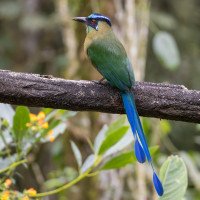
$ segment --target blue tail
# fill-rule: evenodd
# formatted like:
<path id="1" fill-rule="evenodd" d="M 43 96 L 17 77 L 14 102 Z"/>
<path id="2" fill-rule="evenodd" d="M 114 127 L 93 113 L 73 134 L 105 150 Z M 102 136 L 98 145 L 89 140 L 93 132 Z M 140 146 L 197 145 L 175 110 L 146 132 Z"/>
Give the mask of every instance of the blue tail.
<path id="1" fill-rule="evenodd" d="M 143 149 L 139 141 L 136 133 L 135 118 L 131 108 L 131 105 L 128 100 L 126 95 L 123 93 L 121 93 L 123 98 L 124 105 L 127 115 L 129 122 L 131 126 L 132 131 L 135 138 L 135 154 L 137 159 L 140 163 L 144 163 L 146 160 L 145 154 Z"/>
<path id="2" fill-rule="evenodd" d="M 134 96 L 132 91 L 128 91 L 130 92 L 121 92 L 125 110 L 130 124 L 134 135 L 136 140 L 135 143 L 135 152 L 137 160 L 141 163 L 145 162 L 145 154 L 147 158 L 147 159 L 151 166 L 153 170 L 153 180 L 154 186 L 158 194 L 158 195 L 162 196 L 164 191 L 163 188 L 162 184 L 159 179 L 155 172 L 153 167 L 152 160 L 149 150 L 144 134 L 140 120 L 136 107 L 135 102 Z M 140 140 L 140 142 L 139 143 L 138 136 Z M 142 143 L 142 148 L 141 146 Z M 140 143 L 141 141 L 141 145 Z"/>

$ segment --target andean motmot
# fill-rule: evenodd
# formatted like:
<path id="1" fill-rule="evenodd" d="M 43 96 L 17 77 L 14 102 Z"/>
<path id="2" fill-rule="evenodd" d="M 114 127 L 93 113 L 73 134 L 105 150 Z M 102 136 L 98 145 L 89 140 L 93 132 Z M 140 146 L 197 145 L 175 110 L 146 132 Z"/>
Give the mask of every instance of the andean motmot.
<path id="1" fill-rule="evenodd" d="M 153 183 L 158 195 L 162 196 L 164 191 L 162 184 L 155 172 L 153 167 L 152 160 L 146 140 L 138 113 L 136 108 L 134 94 L 132 89 L 135 84 L 135 80 L 132 65 L 122 44 L 117 37 L 116 37 L 112 28 L 111 21 L 109 18 L 100 14 L 94 13 L 87 17 L 77 17 L 72 19 L 86 24 L 86 31 L 87 35 L 85 39 L 84 45 L 84 49 L 92 64 L 110 84 L 116 87 L 120 90 L 122 97 L 124 106 L 133 134 L 135 138 L 135 154 L 137 159 L 140 163 L 144 163 L 147 159 L 151 166 L 153 170 Z"/>

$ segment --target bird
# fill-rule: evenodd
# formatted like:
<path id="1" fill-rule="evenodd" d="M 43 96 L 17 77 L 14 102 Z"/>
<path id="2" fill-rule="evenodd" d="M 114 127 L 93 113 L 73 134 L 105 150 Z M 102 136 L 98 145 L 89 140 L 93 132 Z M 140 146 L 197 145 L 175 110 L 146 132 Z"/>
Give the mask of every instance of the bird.
<path id="1" fill-rule="evenodd" d="M 74 20 L 86 24 L 86 37 L 84 43 L 84 50 L 92 64 L 101 75 L 113 86 L 119 89 L 123 100 L 124 108 L 134 136 L 135 138 L 135 155 L 139 163 L 144 163 L 147 157 L 148 162 L 151 166 L 153 171 L 153 180 L 154 186 L 159 196 L 162 196 L 164 192 L 163 186 L 154 169 L 151 156 L 149 150 L 145 137 L 139 116 L 136 108 L 135 99 L 133 91 L 133 87 L 135 84 L 135 79 L 132 65 L 122 44 L 113 31 L 112 26 L 111 20 L 107 17 L 101 14 L 97 13 L 93 13 L 87 17 L 76 17 L 72 19 Z"/>

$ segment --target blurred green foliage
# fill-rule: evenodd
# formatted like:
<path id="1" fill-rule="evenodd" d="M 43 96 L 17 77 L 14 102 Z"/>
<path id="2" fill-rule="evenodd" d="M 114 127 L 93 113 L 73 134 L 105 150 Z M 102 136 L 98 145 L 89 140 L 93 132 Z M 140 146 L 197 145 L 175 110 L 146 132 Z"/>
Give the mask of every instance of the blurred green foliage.
<path id="1" fill-rule="evenodd" d="M 41 193 L 37 193 L 36 189 L 23 190 L 23 192 L 17 191 L 10 188 L 10 184 L 14 186 L 16 182 L 14 177 L 16 172 L 16 167 L 22 163 L 27 168 L 27 160 L 22 160 L 27 158 L 28 154 L 32 150 L 42 142 L 55 141 L 48 136 L 54 134 L 55 138 L 60 133 L 64 133 L 66 126 L 62 129 L 57 129 L 68 117 L 73 116 L 74 113 L 68 113 L 68 111 L 45 109 L 37 115 L 29 113 L 28 107 L 21 106 L 17 107 L 15 113 L 12 109 L 12 107 L 6 104 L 0 104 L 2 110 L 6 111 L 7 109 L 11 111 L 11 116 L 8 112 L 4 117 L 2 112 L 1 115 L 1 121 L 0 140 L 3 144 L 1 152 L 1 169 L 0 174 L 3 175 L 1 180 L 0 191 L 1 198 L 13 199 L 20 198 L 25 200 L 29 196 L 42 197 L 58 193 L 74 185 L 84 178 L 96 175 L 103 170 L 114 169 L 123 167 L 136 161 L 133 148 L 127 152 L 127 146 L 133 143 L 133 136 L 130 127 L 125 125 L 125 115 L 120 118 L 109 127 L 105 126 L 101 130 L 94 141 L 94 146 L 89 140 L 88 143 L 92 152 L 82 163 L 82 155 L 79 149 L 74 142 L 71 141 L 71 146 L 78 165 L 78 172 L 70 167 L 64 167 L 61 171 L 59 168 L 53 171 L 48 174 L 48 180 L 43 183 L 43 187 L 52 191 Z M 175 161 L 171 158 L 164 164 L 161 171 L 161 175 L 164 185 L 165 195 L 161 198 L 165 200 L 165 196 L 170 195 L 171 200 L 176 199 L 182 199 L 178 197 L 173 198 L 171 187 L 181 191 L 178 193 L 181 197 L 184 195 L 187 184 L 187 175 L 183 161 L 181 161 L 180 166 L 177 166 L 176 160 L 180 161 L 177 156 Z M 186 176 L 186 179 L 179 179 L 180 184 L 175 187 L 170 186 L 172 178 L 177 181 L 179 176 Z M 150 148 L 151 155 L 155 153 L 158 149 L 158 145 L 154 147 Z M 181 172 L 181 166 L 184 167 L 185 171 Z M 12 147 L 16 148 L 14 152 L 12 152 Z M 59 120 L 54 118 L 59 116 Z M 178 167 L 175 172 L 174 167 Z M 6 159 L 2 158 L 7 155 Z M 184 190 L 180 188 L 184 186 Z M 31 163 L 29 160 L 29 166 Z"/>
<path id="2" fill-rule="evenodd" d="M 159 198 L 161 199 L 159 200 L 166 200 L 168 199 L 173 200 L 171 199 L 178 200 L 182 200 L 187 188 L 188 183 L 188 179 L 187 170 L 185 165 L 182 159 L 177 156 L 172 156 L 168 158 L 168 159 L 162 166 L 160 172 L 160 176 L 162 181 L 164 185 L 165 192 L 163 196 Z"/>
<path id="3" fill-rule="evenodd" d="M 180 65 L 180 57 L 178 49 L 175 41 L 172 35 L 171 35 L 167 32 L 165 32 L 161 31 L 155 34 L 153 41 L 153 49 L 158 59 L 166 68 L 170 70 L 174 70 L 178 68 Z"/>
<path id="4" fill-rule="evenodd" d="M 29 190 L 24 189 L 23 192 L 11 190 L 9 190 L 9 186 L 13 183 L 15 184 L 16 182 L 14 177 L 18 174 L 15 171 L 15 169 L 18 165 L 22 164 L 26 167 L 28 167 L 27 162 L 27 156 L 35 147 L 41 143 L 45 143 L 50 141 L 53 142 L 58 135 L 64 132 L 67 126 L 65 121 L 69 116 L 73 116 L 72 112 L 67 113 L 67 111 L 45 109 L 37 115 L 30 113 L 28 108 L 24 106 L 17 107 L 15 112 L 10 105 L 0 103 L 0 141 L 1 147 L 0 160 L 1 164 L 0 169 L 1 178 L 0 185 L 0 193 L 1 199 L 6 199 L 6 195 L 10 196 L 7 199 L 21 199 L 28 195 Z M 55 115 L 59 116 L 59 119 L 56 119 Z M 59 113 L 63 113 L 61 117 Z M 10 184 L 5 184 L 10 181 Z M 47 116 L 45 112 L 49 114 Z"/>

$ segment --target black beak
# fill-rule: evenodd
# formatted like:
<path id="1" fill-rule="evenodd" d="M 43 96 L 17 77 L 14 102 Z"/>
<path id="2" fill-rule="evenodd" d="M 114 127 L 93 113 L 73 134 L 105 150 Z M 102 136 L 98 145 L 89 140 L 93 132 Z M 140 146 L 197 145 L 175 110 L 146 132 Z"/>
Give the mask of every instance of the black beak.
<path id="1" fill-rule="evenodd" d="M 78 21 L 84 23 L 86 23 L 87 22 L 86 17 L 76 17 L 71 20 L 73 20 Z"/>

